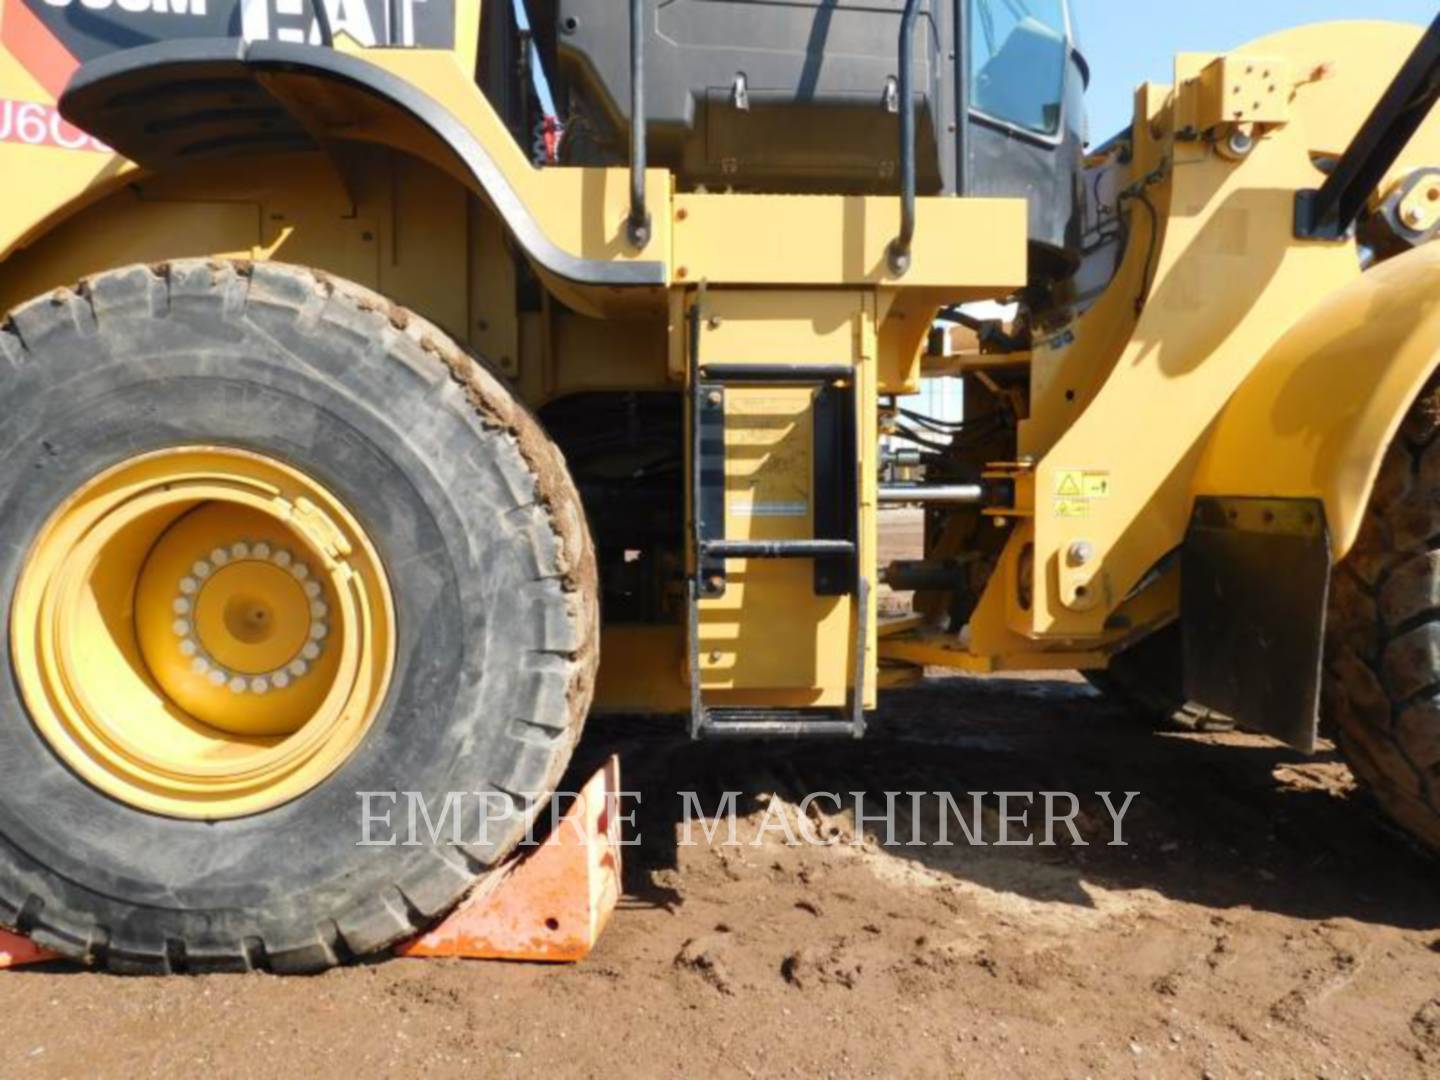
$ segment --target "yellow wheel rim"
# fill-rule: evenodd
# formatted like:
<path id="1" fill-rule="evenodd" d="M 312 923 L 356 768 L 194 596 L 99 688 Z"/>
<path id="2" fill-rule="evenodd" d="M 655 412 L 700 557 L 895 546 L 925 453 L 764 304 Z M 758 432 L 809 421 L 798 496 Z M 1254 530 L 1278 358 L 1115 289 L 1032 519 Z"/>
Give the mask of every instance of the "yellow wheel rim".
<path id="1" fill-rule="evenodd" d="M 325 488 L 289 465 L 255 453 L 215 447 L 188 447 L 139 456 L 97 477 L 72 494 L 43 527 L 23 565 L 12 609 L 12 660 L 27 708 L 38 731 L 72 769 L 106 794 L 147 812 L 213 821 L 256 813 L 295 798 L 316 786 L 349 759 L 372 725 L 388 688 L 394 664 L 394 607 L 380 558 L 357 521 Z"/>

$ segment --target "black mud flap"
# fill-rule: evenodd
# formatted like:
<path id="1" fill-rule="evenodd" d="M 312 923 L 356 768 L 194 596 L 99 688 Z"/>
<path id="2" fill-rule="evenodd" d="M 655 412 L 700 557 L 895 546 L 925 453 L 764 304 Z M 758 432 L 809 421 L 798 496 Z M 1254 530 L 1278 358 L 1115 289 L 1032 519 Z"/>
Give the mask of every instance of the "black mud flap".
<path id="1" fill-rule="evenodd" d="M 1240 726 L 1273 736 L 1305 753 L 1315 750 L 1324 629 L 1333 558 L 1322 504 L 1317 500 L 1206 497 L 1197 500 L 1182 556 L 1182 613 L 1186 694 L 1192 702 L 1233 718 Z"/>

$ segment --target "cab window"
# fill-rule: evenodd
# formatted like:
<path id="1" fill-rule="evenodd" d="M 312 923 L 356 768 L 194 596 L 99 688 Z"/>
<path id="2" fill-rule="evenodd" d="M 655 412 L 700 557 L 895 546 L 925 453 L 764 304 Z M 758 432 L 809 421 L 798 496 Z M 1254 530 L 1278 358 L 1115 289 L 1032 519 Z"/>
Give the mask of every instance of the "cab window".
<path id="1" fill-rule="evenodd" d="M 970 39 L 972 87 L 971 106 L 978 113 L 1036 134 L 1052 136 L 1059 132 L 1069 47 L 1065 0 L 971 0 Z"/>

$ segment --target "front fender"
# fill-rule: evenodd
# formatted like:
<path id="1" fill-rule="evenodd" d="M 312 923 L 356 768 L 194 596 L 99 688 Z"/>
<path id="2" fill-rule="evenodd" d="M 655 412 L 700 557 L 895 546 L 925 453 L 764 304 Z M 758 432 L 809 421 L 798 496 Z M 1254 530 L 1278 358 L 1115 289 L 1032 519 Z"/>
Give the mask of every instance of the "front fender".
<path id="1" fill-rule="evenodd" d="M 1213 427 L 1194 481 L 1195 498 L 1214 496 L 1321 500 L 1336 562 L 1354 546 L 1385 453 L 1405 417 L 1440 362 L 1440 245 L 1431 245 L 1391 259 L 1328 296 L 1311 308 L 1268 352 L 1230 400 Z"/>

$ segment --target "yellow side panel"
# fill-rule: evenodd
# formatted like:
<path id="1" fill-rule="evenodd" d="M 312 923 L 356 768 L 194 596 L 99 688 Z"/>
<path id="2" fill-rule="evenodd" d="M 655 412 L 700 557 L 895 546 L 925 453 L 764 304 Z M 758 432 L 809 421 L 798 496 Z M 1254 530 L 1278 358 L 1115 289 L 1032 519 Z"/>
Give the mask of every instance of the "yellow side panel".
<path id="1" fill-rule="evenodd" d="M 473 72 L 477 71 L 479 41 L 481 20 L 484 9 L 483 0 L 455 0 L 455 49 L 458 62 L 462 69 Z"/>
<path id="2" fill-rule="evenodd" d="M 470 216 L 491 217 L 448 175 L 406 156 L 379 149 L 358 149 L 354 156 L 353 184 L 345 188 L 321 154 L 309 154 L 205 164 L 162 176 L 140 179 L 77 213 L 0 264 L 0 310 L 103 269 L 138 262 L 154 263 L 182 257 L 230 257 L 277 260 L 313 267 L 366 286 L 426 316 L 460 340 L 506 349 L 500 337 L 480 333 L 481 312 L 471 318 L 470 260 L 505 254 L 504 242 L 495 230 L 475 232 L 474 243 L 467 247 Z M 504 329 L 495 309 L 514 312 L 513 285 L 492 274 L 486 276 L 488 326 Z"/>
<path id="3" fill-rule="evenodd" d="M 393 155 L 392 227 L 382 233 L 389 241 L 380 254 L 378 291 L 420 311 L 464 342 L 469 336 L 469 291 L 466 287 L 470 256 L 466 249 L 467 193 L 440 172 L 410 160 Z M 376 203 L 388 201 L 377 193 Z"/>
<path id="4" fill-rule="evenodd" d="M 107 202 L 64 223 L 33 250 L 21 250 L 0 264 L 0 313 L 50 288 L 72 284 L 82 276 L 110 267 L 140 262 L 153 263 L 191 254 L 251 258 L 262 239 L 261 208 L 257 203 L 231 202 L 146 202 L 133 191 L 123 191 Z"/>
<path id="5" fill-rule="evenodd" d="M 952 289 L 955 299 L 1004 294 L 1025 284 L 1027 271 L 1027 213 L 1024 199 L 919 199 L 912 267 L 901 279 L 891 274 L 886 253 L 900 226 L 899 197 L 850 197 L 684 194 L 675 196 L 674 273 L 677 280 L 706 281 L 715 284 L 837 285 L 854 282 Z"/>
<path id="6" fill-rule="evenodd" d="M 846 599 L 815 596 L 811 563 L 739 559 L 731 564 L 726 598 L 708 605 L 702 627 L 703 647 L 714 654 L 702 658 L 707 687 L 794 688 L 845 684 L 848 651 L 832 647 L 827 635 L 842 635 L 849 624 Z M 732 539 L 759 540 L 805 539 L 814 535 L 812 390 L 800 388 L 735 388 L 727 392 L 725 428 L 726 472 L 726 536 Z"/>
<path id="7" fill-rule="evenodd" d="M 688 712 L 690 708 L 689 686 L 686 677 L 686 641 L 684 628 L 679 625 L 607 625 L 602 628 L 601 649 L 602 661 L 598 675 L 594 706 L 596 712 L 607 712 L 668 714 Z"/>

